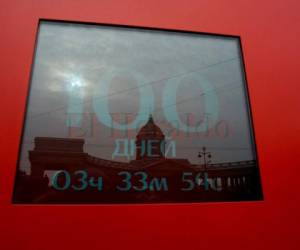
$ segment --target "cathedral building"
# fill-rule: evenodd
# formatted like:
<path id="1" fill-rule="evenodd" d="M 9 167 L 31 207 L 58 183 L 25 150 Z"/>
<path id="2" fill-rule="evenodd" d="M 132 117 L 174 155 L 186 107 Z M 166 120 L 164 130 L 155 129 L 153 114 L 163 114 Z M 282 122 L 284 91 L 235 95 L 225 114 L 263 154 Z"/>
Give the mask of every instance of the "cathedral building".
<path id="1" fill-rule="evenodd" d="M 165 153 L 165 136 L 151 115 L 145 125 L 141 128 L 136 137 L 136 159 L 128 162 L 121 162 L 104 159 L 90 155 L 83 150 L 84 140 L 80 139 L 41 137 L 35 137 L 35 148 L 28 153 L 31 165 L 31 172 L 30 177 L 20 173 L 17 178 L 17 183 L 15 191 L 16 202 L 39 203 L 139 203 L 166 202 L 184 202 L 213 201 L 258 199 L 261 194 L 258 186 L 259 180 L 258 169 L 255 161 L 250 161 L 212 164 L 206 169 L 199 165 L 192 164 L 186 159 L 166 158 Z M 78 171 L 84 172 L 93 181 L 94 185 L 89 185 L 84 189 L 61 188 L 56 190 L 53 186 L 52 178 L 45 177 L 45 171 L 64 171 L 70 175 L 70 181 L 67 176 L 59 177 L 59 186 L 64 187 L 67 180 L 76 185 L 84 180 L 79 179 Z M 125 190 L 124 175 L 130 175 L 132 187 Z M 101 176 L 101 190 L 95 188 L 95 181 Z M 119 187 L 121 182 L 124 186 Z"/>

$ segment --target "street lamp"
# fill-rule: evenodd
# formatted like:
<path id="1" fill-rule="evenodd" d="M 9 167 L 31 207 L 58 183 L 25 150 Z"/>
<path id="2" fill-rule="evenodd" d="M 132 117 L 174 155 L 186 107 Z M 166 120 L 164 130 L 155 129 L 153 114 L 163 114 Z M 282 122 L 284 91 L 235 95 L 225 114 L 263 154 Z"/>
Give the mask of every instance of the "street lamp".
<path id="1" fill-rule="evenodd" d="M 211 152 L 207 152 L 206 149 L 206 147 L 203 147 L 201 152 L 198 153 L 198 157 L 201 158 L 203 157 L 204 165 L 204 169 L 206 170 L 207 168 L 207 164 L 211 161 L 207 161 L 207 158 L 210 158 L 208 159 L 212 158 Z"/>

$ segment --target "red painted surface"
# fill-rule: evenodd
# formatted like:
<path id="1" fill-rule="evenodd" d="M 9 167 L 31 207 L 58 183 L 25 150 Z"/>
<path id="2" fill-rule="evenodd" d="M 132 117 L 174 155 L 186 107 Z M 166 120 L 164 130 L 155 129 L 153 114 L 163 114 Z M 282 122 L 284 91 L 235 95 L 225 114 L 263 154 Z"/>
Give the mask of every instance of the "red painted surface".
<path id="1" fill-rule="evenodd" d="M 1 34 L 0 43 L 1 116 L 0 129 L 0 249 L 15 249 L 169 249 L 299 249 L 300 240 L 299 233 L 300 216 L 299 193 L 300 155 L 298 150 L 300 145 L 300 121 L 299 74 L 300 64 L 299 1 L 284 0 L 272 1 L 248 0 L 191 1 L 90 0 L 42 0 L 12 1 L 0 0 L 0 9 Z M 82 21 L 177 29 L 236 35 L 241 35 L 243 45 L 250 96 L 252 107 L 263 188 L 265 198 L 264 202 L 216 203 L 208 203 L 176 205 L 64 206 L 11 205 L 11 201 L 20 136 L 32 61 L 36 31 L 39 18 Z"/>

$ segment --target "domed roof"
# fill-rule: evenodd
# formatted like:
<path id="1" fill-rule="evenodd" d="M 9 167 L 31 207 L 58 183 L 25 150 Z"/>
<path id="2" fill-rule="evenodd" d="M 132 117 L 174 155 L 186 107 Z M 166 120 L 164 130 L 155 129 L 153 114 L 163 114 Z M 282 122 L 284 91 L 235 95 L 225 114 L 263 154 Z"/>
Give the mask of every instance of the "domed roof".
<path id="1" fill-rule="evenodd" d="M 150 115 L 148 120 L 146 124 L 141 128 L 137 135 L 137 139 L 147 138 L 154 139 L 164 139 L 165 136 L 164 135 L 160 128 L 155 124 L 153 119 L 152 115 Z"/>

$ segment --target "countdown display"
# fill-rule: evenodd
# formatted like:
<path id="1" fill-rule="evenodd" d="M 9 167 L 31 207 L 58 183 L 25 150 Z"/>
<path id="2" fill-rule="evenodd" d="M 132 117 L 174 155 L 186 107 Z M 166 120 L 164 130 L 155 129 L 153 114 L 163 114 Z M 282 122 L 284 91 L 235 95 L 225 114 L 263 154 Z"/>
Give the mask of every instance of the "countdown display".
<path id="1" fill-rule="evenodd" d="M 13 201 L 17 203 L 70 204 L 157 203 L 262 200 L 262 194 L 252 121 L 240 41 L 239 37 L 168 30 L 50 21 L 40 21 L 26 111 L 22 134 Z"/>

